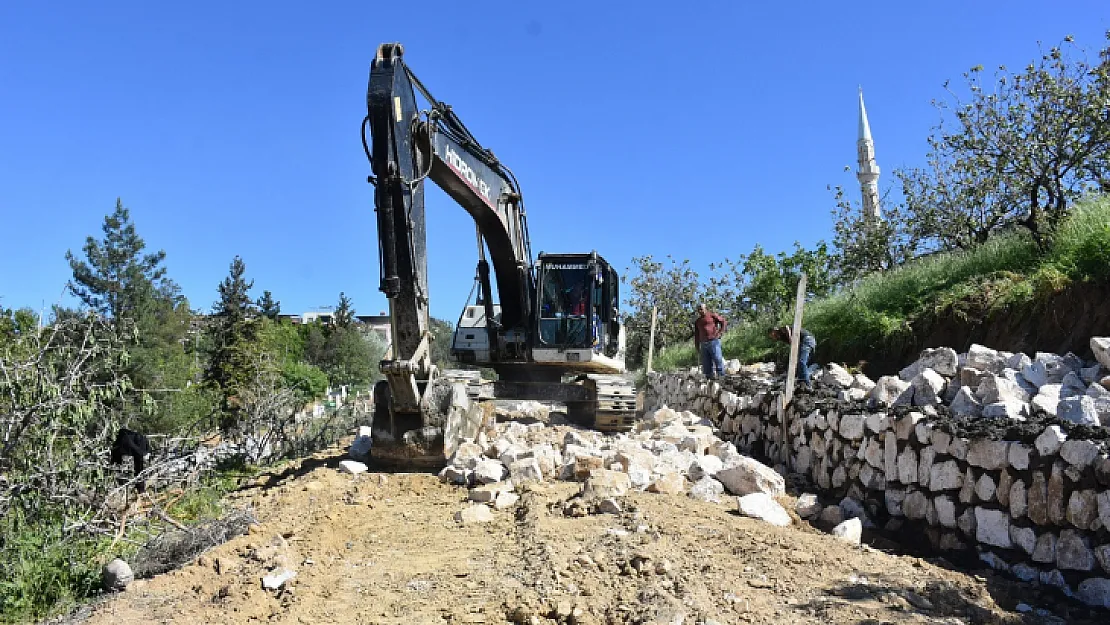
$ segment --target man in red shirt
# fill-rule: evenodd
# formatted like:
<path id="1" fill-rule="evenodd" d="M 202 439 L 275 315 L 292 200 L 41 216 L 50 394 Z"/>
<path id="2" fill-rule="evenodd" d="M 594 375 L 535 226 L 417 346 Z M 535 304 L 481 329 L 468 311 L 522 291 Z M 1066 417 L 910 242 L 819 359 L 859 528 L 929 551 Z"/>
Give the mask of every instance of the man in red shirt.
<path id="1" fill-rule="evenodd" d="M 703 372 L 707 378 L 714 379 L 724 374 L 724 365 L 720 342 L 720 338 L 728 325 L 725 318 L 717 313 L 709 311 L 704 304 L 699 304 L 697 308 L 697 316 L 694 323 L 694 337 L 696 349 L 700 355 L 700 360 Z"/>

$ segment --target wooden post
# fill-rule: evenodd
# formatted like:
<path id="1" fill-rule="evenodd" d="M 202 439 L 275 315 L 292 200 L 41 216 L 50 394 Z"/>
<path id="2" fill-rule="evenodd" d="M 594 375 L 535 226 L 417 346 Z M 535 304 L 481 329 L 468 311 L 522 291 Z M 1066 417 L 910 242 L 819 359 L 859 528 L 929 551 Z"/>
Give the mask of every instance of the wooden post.
<path id="1" fill-rule="evenodd" d="M 646 370 L 648 373 L 652 372 L 652 368 L 654 347 L 654 340 L 657 317 L 657 310 L 656 306 L 653 306 L 652 311 L 649 338 L 649 343 Z"/>
<path id="2" fill-rule="evenodd" d="M 780 440 L 782 448 L 781 454 L 783 463 L 788 463 L 790 446 L 786 407 L 792 400 L 797 372 L 797 363 L 799 348 L 801 326 L 807 280 L 806 273 L 801 273 L 796 296 L 795 310 L 786 383 L 781 403 L 782 409 L 780 413 L 781 435 Z"/>

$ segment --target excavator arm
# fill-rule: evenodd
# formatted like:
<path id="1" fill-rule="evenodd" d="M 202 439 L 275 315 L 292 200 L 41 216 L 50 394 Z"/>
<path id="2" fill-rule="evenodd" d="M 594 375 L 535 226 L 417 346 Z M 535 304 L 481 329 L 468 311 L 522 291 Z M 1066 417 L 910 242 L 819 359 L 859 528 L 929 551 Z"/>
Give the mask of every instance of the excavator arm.
<path id="1" fill-rule="evenodd" d="M 372 167 L 379 240 L 380 288 L 389 301 L 392 330 L 391 357 L 380 364 L 391 388 L 392 412 L 418 415 L 423 388 L 438 375 L 430 357 L 430 326 L 423 182 L 430 179 L 471 215 L 476 225 L 479 256 L 478 274 L 492 340 L 494 319 L 488 263 L 484 258 L 483 242 L 488 249 L 500 299 L 500 328 L 525 327 L 532 318 L 534 275 L 523 201 L 514 175 L 488 150 L 482 147 L 449 107 L 432 97 L 403 61 L 401 44 L 380 45 L 371 67 L 367 97 L 367 114 L 363 124 L 363 144 Z M 431 108 L 421 113 L 416 98 L 418 90 Z"/>

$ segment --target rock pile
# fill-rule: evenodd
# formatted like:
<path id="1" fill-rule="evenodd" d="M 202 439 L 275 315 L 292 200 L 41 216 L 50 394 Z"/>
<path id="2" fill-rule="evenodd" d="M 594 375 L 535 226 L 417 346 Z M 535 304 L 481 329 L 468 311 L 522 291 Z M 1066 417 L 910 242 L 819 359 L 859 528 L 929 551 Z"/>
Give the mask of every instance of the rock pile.
<path id="1" fill-rule="evenodd" d="M 581 482 L 581 505 L 572 509 L 588 512 L 620 512 L 619 498 L 633 490 L 670 494 L 683 494 L 705 501 L 719 501 L 725 492 L 741 497 L 738 506 L 741 513 L 781 525 L 789 525 L 790 517 L 773 498 L 785 494 L 785 479 L 776 471 L 737 451 L 734 445 L 717 437 L 712 422 L 687 411 L 679 412 L 664 407 L 647 414 L 632 433 L 604 435 L 598 432 L 565 426 L 550 426 L 542 422 L 525 424 L 515 420 L 496 424 L 494 432 L 481 432 L 476 440 L 463 441 L 440 474 L 444 481 L 469 487 L 469 500 L 498 510 L 517 503 L 516 487 L 529 483 L 556 480 Z M 493 518 L 470 509 L 457 518 L 461 523 Z M 745 496 L 758 496 L 744 504 Z"/>
<path id="2" fill-rule="evenodd" d="M 778 463 L 809 480 L 822 496 L 841 502 L 824 509 L 815 501 L 799 501 L 797 513 L 830 526 L 855 518 L 864 526 L 921 531 L 935 549 L 973 553 L 990 566 L 1024 580 L 1055 586 L 1087 603 L 1110 607 L 1110 432 L 1099 424 L 1110 424 L 1110 338 L 1090 341 L 1098 362 L 1086 362 L 1072 354 L 1010 354 L 975 345 L 964 355 L 947 348 L 925 350 L 918 361 L 894 375 L 873 381 L 832 364 L 817 373 L 818 391 L 798 396 L 784 412 L 786 428 L 779 422 L 775 383 L 766 374 L 730 377 L 721 384 L 705 381 L 698 373 L 650 375 L 647 407 L 665 405 L 709 415 L 722 437 L 743 452 Z M 853 526 L 841 526 L 835 533 L 851 541 L 857 534 Z"/>

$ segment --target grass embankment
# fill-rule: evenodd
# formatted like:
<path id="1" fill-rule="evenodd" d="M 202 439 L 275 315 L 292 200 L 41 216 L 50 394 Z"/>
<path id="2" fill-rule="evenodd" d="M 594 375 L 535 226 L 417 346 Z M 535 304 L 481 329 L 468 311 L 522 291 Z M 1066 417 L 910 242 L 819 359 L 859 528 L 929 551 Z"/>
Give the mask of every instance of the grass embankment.
<path id="1" fill-rule="evenodd" d="M 1101 196 L 1082 201 L 1059 229 L 1049 249 L 1042 253 L 1026 234 L 1003 234 L 974 249 L 919 258 L 891 272 L 871 275 L 832 296 L 807 303 L 803 324 L 819 338 L 818 359 L 825 360 L 829 354 L 861 353 L 910 339 L 917 323 L 943 315 L 980 314 L 1006 306 L 1028 305 L 1075 282 L 1110 279 L 1110 196 Z M 745 362 L 783 358 L 787 348 L 772 343 L 766 336 L 769 325 L 792 323 L 792 311 L 776 319 L 740 325 L 721 340 L 725 359 L 737 358 Z M 691 344 L 664 349 L 656 359 L 658 371 L 695 365 L 698 359 Z"/>

